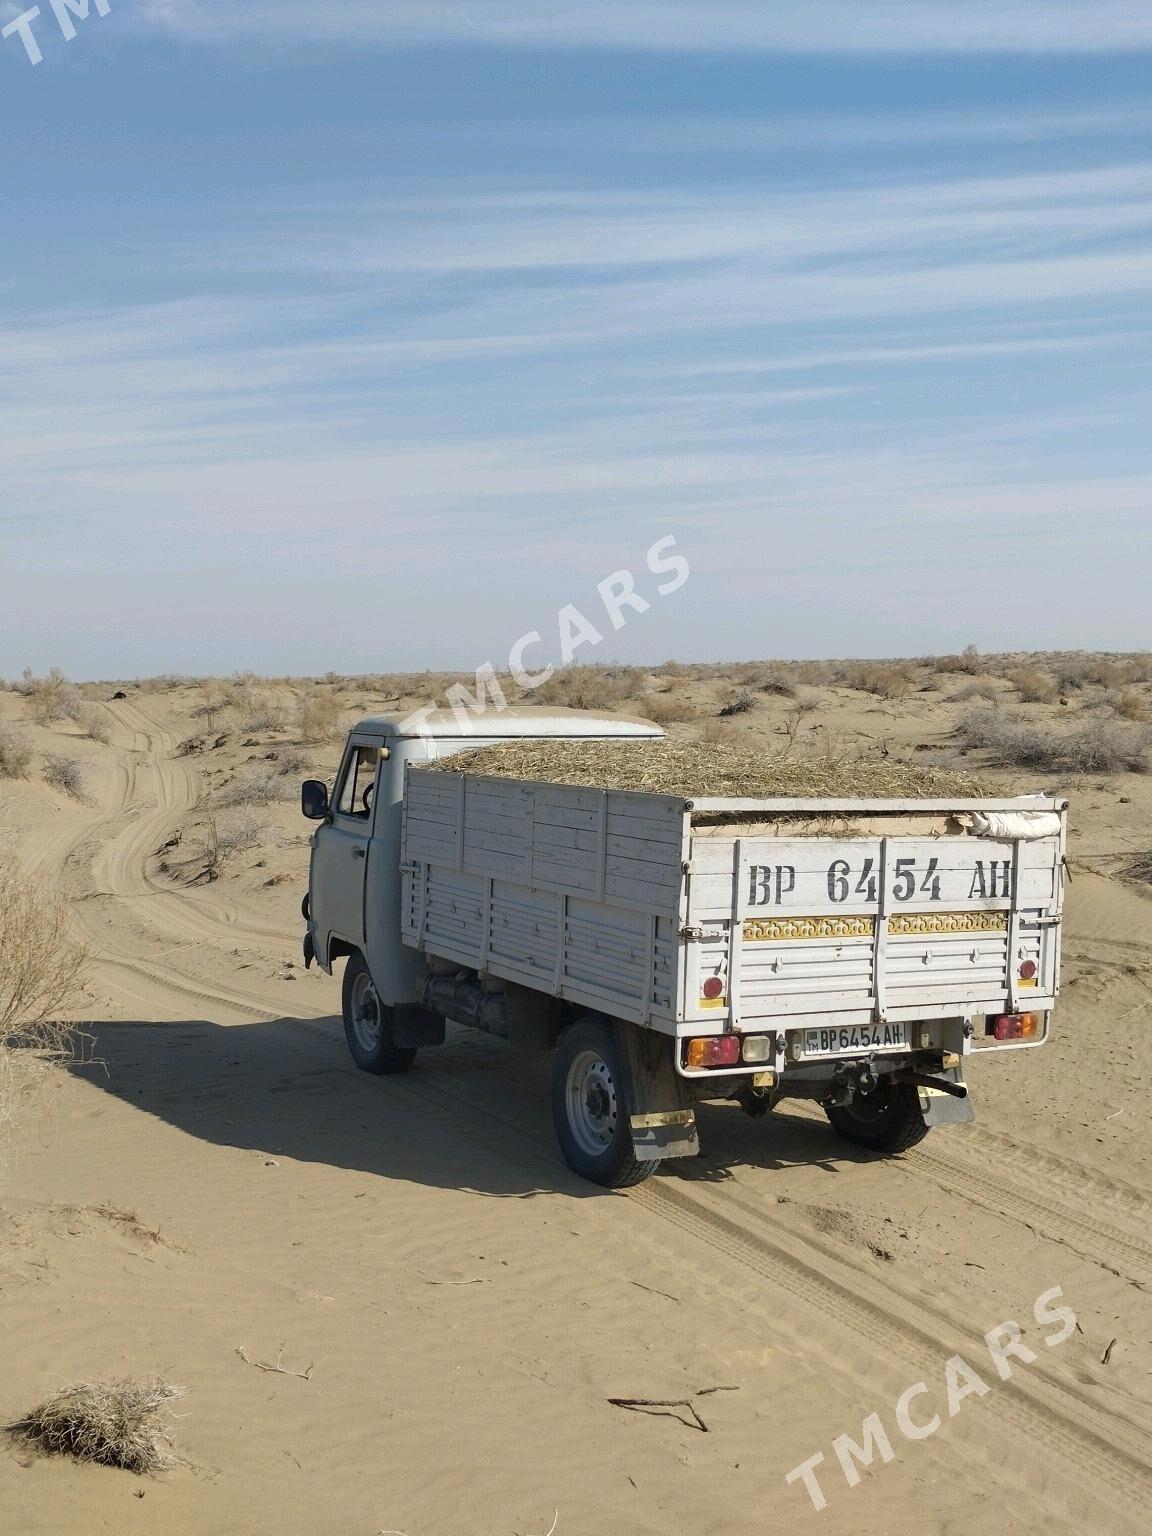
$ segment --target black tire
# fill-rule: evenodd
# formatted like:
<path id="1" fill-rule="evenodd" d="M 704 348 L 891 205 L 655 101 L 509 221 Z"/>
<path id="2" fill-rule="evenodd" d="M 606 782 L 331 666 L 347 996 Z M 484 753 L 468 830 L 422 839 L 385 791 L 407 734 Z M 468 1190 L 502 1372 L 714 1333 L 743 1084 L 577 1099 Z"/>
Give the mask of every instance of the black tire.
<path id="1" fill-rule="evenodd" d="M 605 1188 L 620 1189 L 640 1184 L 656 1170 L 658 1162 L 640 1162 L 634 1155 L 630 1125 L 632 1095 L 610 1025 L 587 1016 L 575 1022 L 561 1036 L 553 1057 L 551 1102 L 555 1132 L 567 1164 L 578 1175 Z"/>
<path id="2" fill-rule="evenodd" d="M 392 1010 L 380 1003 L 368 966 L 362 954 L 355 952 L 348 959 L 343 978 L 342 995 L 343 1020 L 347 1044 L 353 1059 L 360 1069 L 375 1075 L 390 1075 L 407 1071 L 412 1065 L 417 1053 L 415 1048 L 398 1048 L 394 1042 L 392 1028 Z"/>
<path id="3" fill-rule="evenodd" d="M 857 1095 L 848 1106 L 825 1106 L 825 1112 L 834 1129 L 849 1142 L 886 1154 L 898 1154 L 916 1145 L 928 1134 L 929 1128 L 924 1121 L 916 1088 L 911 1085 L 882 1082 L 875 1092 L 865 1096 Z"/>

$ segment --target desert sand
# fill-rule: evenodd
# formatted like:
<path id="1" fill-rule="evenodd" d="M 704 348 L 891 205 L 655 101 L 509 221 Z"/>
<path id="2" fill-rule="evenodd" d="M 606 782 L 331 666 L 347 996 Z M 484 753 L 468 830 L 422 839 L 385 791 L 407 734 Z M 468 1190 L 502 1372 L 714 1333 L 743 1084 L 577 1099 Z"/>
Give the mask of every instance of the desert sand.
<path id="1" fill-rule="evenodd" d="M 873 692 L 818 669 L 796 672 L 800 699 L 753 686 L 753 705 L 717 720 L 748 681 L 738 669 L 678 669 L 637 683 L 679 733 L 962 765 L 1007 789 L 1062 788 L 1073 800 L 1073 829 L 1063 996 L 1050 1046 L 972 1064 L 976 1124 L 933 1134 L 906 1157 L 885 1161 L 845 1147 L 816 1110 L 794 1104 L 759 1122 L 726 1105 L 701 1113 L 703 1155 L 623 1194 L 583 1185 L 559 1161 L 542 1086 L 513 1072 L 497 1042 L 456 1028 L 405 1077 L 377 1080 L 356 1072 L 342 1043 L 338 981 L 304 970 L 299 949 L 308 831 L 291 798 L 305 773 L 333 774 L 339 743 L 300 745 L 294 683 L 259 685 L 276 706 L 263 721 L 209 684 L 91 685 L 83 693 L 108 724 L 101 742 L 67 719 L 26 727 L 38 754 L 66 752 L 83 770 L 83 800 L 30 777 L 0 780 L 0 849 L 66 896 L 92 958 L 77 1012 L 86 1059 L 55 1075 L 28 1114 L 0 1182 L 0 1419 L 8 1424 L 62 1384 L 111 1375 L 160 1375 L 189 1389 L 177 1406 L 177 1468 L 155 1479 L 6 1448 L 0 1459 L 0 1530 L 18 1536 L 164 1532 L 164 1536 L 594 1536 L 756 1536 L 766 1531 L 943 1536 L 1144 1532 L 1152 1503 L 1152 1150 L 1146 1096 L 1152 1069 L 1152 887 L 1132 873 L 1152 846 L 1152 775 L 1001 766 L 987 751 L 957 755 L 957 721 L 989 700 L 961 696 L 978 686 L 1041 729 L 1060 733 L 1113 715 L 1104 683 L 1042 702 L 1019 703 L 993 666 L 986 676 L 918 668 L 914 685 Z M 425 702 L 437 679 L 329 682 L 345 716 Z M 895 1452 L 847 1487 L 831 1446 L 878 1411 Z M 1013 1318 L 1038 1358 L 999 1382 L 982 1335 Z M 1034 1299 L 1058 1285 L 1079 1326 L 1051 1350 L 1032 1316 Z M 947 1418 L 944 1363 L 959 1354 L 990 1384 Z M 938 1432 L 916 1443 L 896 1434 L 894 1403 L 919 1381 L 918 1418 L 944 1415 Z M 202 841 L 248 817 L 259 824 L 211 880 Z M 787 1472 L 821 1451 L 827 1507 L 819 1514 Z M 610 1398 L 689 1400 L 694 1408 L 647 1414 L 612 1405 Z M 27 700 L 0 692 L 0 721 L 27 721 Z M 274 799 L 243 786 L 279 775 Z"/>

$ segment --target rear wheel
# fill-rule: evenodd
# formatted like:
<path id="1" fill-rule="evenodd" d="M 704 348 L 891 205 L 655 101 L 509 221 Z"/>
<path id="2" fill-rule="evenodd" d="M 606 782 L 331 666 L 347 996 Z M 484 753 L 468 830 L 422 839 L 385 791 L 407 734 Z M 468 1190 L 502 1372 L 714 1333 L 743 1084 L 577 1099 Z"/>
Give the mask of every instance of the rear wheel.
<path id="1" fill-rule="evenodd" d="M 344 1029 L 349 1050 L 357 1066 L 367 1072 L 377 1075 L 395 1074 L 409 1070 L 416 1056 L 415 1048 L 399 1048 L 394 1044 L 392 1010 L 381 1003 L 364 956 L 357 952 L 349 957 L 344 973 L 342 995 Z"/>
<path id="2" fill-rule="evenodd" d="M 924 1121 L 917 1091 L 914 1086 L 883 1081 L 875 1091 L 866 1095 L 856 1095 L 847 1106 L 825 1106 L 825 1112 L 833 1128 L 848 1141 L 882 1153 L 895 1154 L 910 1149 L 927 1135 L 929 1128 Z"/>
<path id="3" fill-rule="evenodd" d="M 562 1034 L 553 1059 L 552 1086 L 552 1108 L 555 1132 L 568 1165 L 580 1176 L 605 1188 L 624 1188 L 643 1182 L 659 1164 L 639 1161 L 634 1154 L 630 1127 L 631 1097 L 611 1027 L 598 1020 L 584 1017 Z"/>

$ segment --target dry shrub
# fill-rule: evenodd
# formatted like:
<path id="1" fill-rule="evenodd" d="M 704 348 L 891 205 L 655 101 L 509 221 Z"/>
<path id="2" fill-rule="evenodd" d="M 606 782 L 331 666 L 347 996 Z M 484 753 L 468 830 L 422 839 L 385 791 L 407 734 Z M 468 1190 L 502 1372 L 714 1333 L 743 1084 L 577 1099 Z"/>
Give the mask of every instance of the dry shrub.
<path id="1" fill-rule="evenodd" d="M 1152 744 L 1152 731 L 1126 728 L 1103 721 L 1092 724 L 1067 740 L 1067 764 L 1074 772 L 1089 773 L 1148 772 L 1150 767 L 1148 754 Z"/>
<path id="2" fill-rule="evenodd" d="M 43 779 L 50 787 L 79 799 L 85 799 L 83 774 L 79 764 L 73 759 L 63 755 L 52 754 L 45 757 L 42 769 Z"/>
<path id="3" fill-rule="evenodd" d="M 640 711 L 645 718 L 661 726 L 676 723 L 685 723 L 698 719 L 701 713 L 695 704 L 675 692 L 670 692 L 662 695 L 642 697 L 639 701 Z"/>
<path id="4" fill-rule="evenodd" d="M 306 743 L 327 743 L 337 738 L 341 733 L 341 725 L 344 709 L 336 695 L 317 691 L 306 695 L 300 700 L 298 720 L 300 737 Z"/>
<path id="5" fill-rule="evenodd" d="M 1125 878 L 1143 883 L 1152 884 L 1152 850 L 1139 854 L 1136 858 L 1123 872 Z"/>
<path id="6" fill-rule="evenodd" d="M 105 711 L 99 705 L 80 705 L 77 714 L 77 718 L 87 736 L 103 745 L 109 745 L 112 739 L 113 728 L 112 722 Z"/>
<path id="7" fill-rule="evenodd" d="M 40 883 L 18 872 L 14 866 L 0 862 L 0 1153 L 23 1101 L 35 1085 L 45 1063 L 68 1055 L 71 1027 L 59 1018 L 79 987 L 85 961 L 84 951 L 69 938 L 67 910 L 60 898 L 44 894 Z"/>
<path id="8" fill-rule="evenodd" d="M 1148 703 L 1144 696 L 1135 689 L 1128 689 L 1112 697 L 1111 701 L 1115 713 L 1118 717 L 1131 722 L 1146 722 L 1149 718 Z"/>
<path id="9" fill-rule="evenodd" d="M 79 1460 L 124 1469 L 139 1475 L 156 1473 L 173 1465 L 169 1404 L 184 1395 L 184 1389 L 160 1380 L 118 1380 L 78 1384 L 61 1389 L 12 1428 L 23 1444 L 49 1454 L 67 1455 Z"/>
<path id="10" fill-rule="evenodd" d="M 937 673 L 957 673 L 977 676 L 986 669 L 976 645 L 968 645 L 962 653 L 940 656 L 934 659 L 931 663 Z"/>
<path id="11" fill-rule="evenodd" d="M 204 864 L 199 878 L 211 881 L 218 879 L 222 870 L 235 855 L 260 845 L 267 831 L 267 824 L 256 817 L 248 817 L 221 829 L 214 817 L 208 819 L 201 846 Z"/>
<path id="12" fill-rule="evenodd" d="M 727 719 L 751 712 L 755 708 L 756 700 L 750 692 L 742 690 L 729 699 L 718 712 L 718 718 Z"/>
<path id="13" fill-rule="evenodd" d="M 33 752 L 28 734 L 15 726 L 0 725 L 0 778 L 24 778 L 28 776 L 33 759 Z"/>
<path id="14" fill-rule="evenodd" d="M 957 731 L 965 748 L 987 751 L 997 763 L 1008 766 L 1086 773 L 1148 772 L 1149 768 L 1148 752 L 1152 744 L 1152 732 L 1129 730 L 1106 721 L 1096 722 L 1073 734 L 1061 735 L 995 710 L 972 711 L 958 722 Z"/>
<path id="15" fill-rule="evenodd" d="M 955 693 L 949 696 L 947 703 L 968 703 L 978 699 L 988 702 L 997 703 L 1001 695 L 1001 690 L 994 684 L 990 682 L 973 682 L 960 689 Z"/>
<path id="16" fill-rule="evenodd" d="M 283 776 L 278 773 L 264 773 L 239 780 L 221 790 L 217 798 L 220 805 L 228 807 L 238 807 L 264 805 L 286 798 L 288 792 Z"/>
<path id="17" fill-rule="evenodd" d="M 639 669 L 628 667 L 614 668 L 580 664 L 558 670 L 544 683 L 531 692 L 532 703 L 562 707 L 592 710 L 614 708 L 636 698 L 643 682 L 643 675 Z"/>
<path id="18" fill-rule="evenodd" d="M 777 672 L 769 672 L 758 679 L 755 685 L 761 693 L 789 699 L 795 699 L 797 695 L 797 689 L 794 683 L 788 678 Z"/>
<path id="19" fill-rule="evenodd" d="M 847 686 L 889 699 L 904 698 L 916 681 L 915 674 L 906 666 L 899 666 L 870 662 L 858 662 L 844 667 L 840 675 Z"/>
<path id="20" fill-rule="evenodd" d="M 1053 678 L 1033 667 L 1022 666 L 1005 673 L 1006 678 L 1018 695 L 1022 702 L 1050 704 L 1056 702 L 1059 690 Z"/>
<path id="21" fill-rule="evenodd" d="M 258 693 L 252 695 L 248 700 L 245 707 L 240 711 L 242 728 L 249 732 L 282 731 L 287 725 L 287 711 L 283 701 L 270 694 Z"/>
<path id="22" fill-rule="evenodd" d="M 46 726 L 59 719 L 74 717 L 77 706 L 76 691 L 60 668 L 53 667 L 45 677 L 36 677 L 29 667 L 25 669 L 16 690 L 26 699 L 30 716 L 35 723 Z"/>

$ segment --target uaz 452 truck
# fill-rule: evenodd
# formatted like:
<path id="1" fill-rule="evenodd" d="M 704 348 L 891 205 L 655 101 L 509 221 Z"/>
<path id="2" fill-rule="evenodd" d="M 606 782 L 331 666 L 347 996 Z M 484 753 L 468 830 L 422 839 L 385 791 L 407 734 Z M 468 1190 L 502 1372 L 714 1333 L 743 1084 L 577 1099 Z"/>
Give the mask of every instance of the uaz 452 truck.
<path id="1" fill-rule="evenodd" d="M 527 739 L 654 743 L 664 734 L 649 722 L 530 707 L 463 722 L 455 711 L 423 712 L 416 727 L 390 715 L 364 720 L 350 733 L 332 794 L 320 780 L 303 785 L 302 811 L 320 824 L 312 839 L 305 959 L 329 972 L 343 960 L 343 1016 L 348 1047 L 358 1067 L 378 1075 L 408 1070 L 420 1049 L 443 1043 L 447 1020 L 504 1037 L 515 1050 L 551 1053 L 552 1113 L 564 1159 L 581 1176 L 611 1188 L 640 1182 L 663 1159 L 698 1151 L 695 1106 L 700 1099 L 733 1098 L 755 1116 L 792 1097 L 817 1101 L 840 1136 L 879 1152 L 901 1153 L 935 1126 L 973 1118 L 963 1067 L 974 1053 L 1035 1048 L 1045 1041 L 1058 988 L 1067 802 L 1054 797 L 905 799 L 697 798 L 453 770 L 443 760 L 464 750 Z"/>

